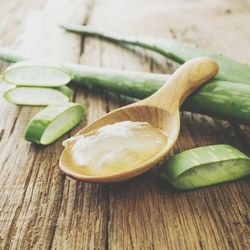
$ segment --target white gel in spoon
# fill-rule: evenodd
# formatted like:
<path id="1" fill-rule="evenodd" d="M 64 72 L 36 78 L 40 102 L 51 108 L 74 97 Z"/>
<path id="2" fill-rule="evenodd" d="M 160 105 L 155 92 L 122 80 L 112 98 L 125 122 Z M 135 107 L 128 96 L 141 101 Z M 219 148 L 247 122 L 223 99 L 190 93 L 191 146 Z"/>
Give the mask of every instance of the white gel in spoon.
<path id="1" fill-rule="evenodd" d="M 140 122 L 125 121 L 105 126 L 89 134 L 76 136 L 64 141 L 63 145 L 65 146 L 68 158 L 72 166 L 79 168 L 80 167 L 84 173 L 94 175 L 106 175 L 115 174 L 125 170 L 130 170 L 137 167 L 142 163 L 150 159 L 159 152 L 167 143 L 167 137 L 163 132 L 156 128 L 145 122 Z"/>

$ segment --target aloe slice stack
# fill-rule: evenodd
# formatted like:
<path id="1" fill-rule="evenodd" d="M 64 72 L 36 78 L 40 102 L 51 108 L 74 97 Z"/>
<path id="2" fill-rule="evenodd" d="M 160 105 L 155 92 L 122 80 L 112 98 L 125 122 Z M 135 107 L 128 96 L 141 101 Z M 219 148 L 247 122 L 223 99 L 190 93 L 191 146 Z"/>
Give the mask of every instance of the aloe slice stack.
<path id="1" fill-rule="evenodd" d="M 71 76 L 56 65 L 37 61 L 32 61 L 28 60 L 19 62 L 7 68 L 2 77 L 4 81 L 15 86 L 7 90 L 4 94 L 4 98 L 8 101 L 17 105 L 44 106 L 50 105 L 36 114 L 28 125 L 24 136 L 25 140 L 33 142 L 37 144 L 48 145 L 56 140 L 79 123 L 83 116 L 84 112 L 84 108 L 78 104 L 69 102 L 73 97 L 73 93 L 71 89 L 65 85 L 71 81 Z"/>
<path id="2" fill-rule="evenodd" d="M 70 75 L 62 70 L 58 67 L 52 64 L 45 63 L 37 61 L 27 60 L 13 64 L 9 67 L 2 73 L 2 78 L 6 83 L 17 86 L 14 88 L 8 89 L 4 94 L 5 99 L 8 101 L 18 105 L 46 106 L 55 103 L 66 102 L 72 100 L 72 93 L 71 89 L 66 86 L 71 80 Z"/>

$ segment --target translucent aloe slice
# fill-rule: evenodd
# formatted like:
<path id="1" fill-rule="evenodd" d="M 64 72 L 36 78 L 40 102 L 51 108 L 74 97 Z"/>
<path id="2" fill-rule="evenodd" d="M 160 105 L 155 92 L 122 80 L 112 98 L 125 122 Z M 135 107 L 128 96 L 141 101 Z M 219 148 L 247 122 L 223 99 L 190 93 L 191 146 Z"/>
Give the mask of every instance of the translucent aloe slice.
<path id="1" fill-rule="evenodd" d="M 234 180 L 246 176 L 250 174 L 250 158 L 235 148 L 229 145 L 214 145 L 212 146 L 200 147 L 185 151 L 176 155 L 170 159 L 162 169 L 160 175 L 171 183 L 176 189 L 190 189 L 207 186 Z"/>
<path id="2" fill-rule="evenodd" d="M 37 144 L 47 145 L 53 142 L 70 130 L 78 124 L 81 120 L 85 112 L 84 107 L 78 104 L 69 102 L 62 104 L 51 105 L 47 107 L 34 116 L 28 125 L 24 136 L 25 140 L 33 142 Z"/>
<path id="3" fill-rule="evenodd" d="M 62 86 L 60 87 L 55 88 L 37 87 L 18 87 L 12 88 L 8 90 L 4 93 L 4 98 L 8 101 L 14 104 L 19 105 L 40 106 L 46 106 L 52 104 L 67 102 L 72 100 L 73 93 L 71 89 L 66 86 Z"/>
<path id="4" fill-rule="evenodd" d="M 65 72 L 58 66 L 44 62 L 34 61 L 27 60 L 29 61 L 25 61 L 19 62 L 9 67 L 5 71 L 2 76 L 3 80 L 10 84 L 13 84 L 19 86 L 47 87 L 56 87 L 65 85 L 69 83 L 71 79 L 70 75 Z"/>

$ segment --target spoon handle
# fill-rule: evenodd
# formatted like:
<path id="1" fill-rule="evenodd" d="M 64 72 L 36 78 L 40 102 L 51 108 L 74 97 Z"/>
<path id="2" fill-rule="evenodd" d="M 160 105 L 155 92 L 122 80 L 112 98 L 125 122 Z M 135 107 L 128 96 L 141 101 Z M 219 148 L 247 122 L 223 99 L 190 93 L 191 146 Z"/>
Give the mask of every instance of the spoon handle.
<path id="1" fill-rule="evenodd" d="M 170 111 L 176 111 L 186 98 L 189 95 L 195 90 L 207 81 L 214 77 L 218 73 L 219 67 L 217 63 L 213 60 L 209 58 L 205 57 L 199 57 L 190 60 L 185 63 L 178 68 L 171 76 L 167 83 L 160 88 L 157 92 L 148 98 L 141 101 L 144 105 L 154 106 L 160 108 Z"/>

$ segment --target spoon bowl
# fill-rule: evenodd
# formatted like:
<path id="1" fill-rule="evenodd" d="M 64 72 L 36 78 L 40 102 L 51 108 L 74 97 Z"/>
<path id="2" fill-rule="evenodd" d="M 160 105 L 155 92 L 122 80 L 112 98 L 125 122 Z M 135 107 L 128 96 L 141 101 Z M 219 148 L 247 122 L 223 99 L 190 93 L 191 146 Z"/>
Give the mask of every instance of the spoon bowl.
<path id="1" fill-rule="evenodd" d="M 162 160 L 173 146 L 178 138 L 180 127 L 180 122 L 179 107 L 188 95 L 204 83 L 216 75 L 218 71 L 218 64 L 210 58 L 200 57 L 191 60 L 179 67 L 164 86 L 151 96 L 141 101 L 122 107 L 111 112 L 98 119 L 78 132 L 77 135 L 83 135 L 94 131 L 104 126 L 124 121 L 145 122 L 159 129 L 167 135 L 167 144 L 156 154 L 151 158 L 133 169 L 124 171 L 121 170 L 114 174 L 110 175 L 88 175 L 79 167 L 72 166 L 69 160 L 69 153 L 66 149 L 63 152 L 60 159 L 59 165 L 62 171 L 69 177 L 82 181 L 104 183 L 109 183 L 129 179 L 145 172 L 153 167 Z"/>
<path id="2" fill-rule="evenodd" d="M 81 168 L 78 168 L 73 166 L 69 167 L 70 163 L 68 153 L 65 149 L 60 159 L 60 167 L 63 172 L 67 175 L 75 179 L 83 181 L 103 183 L 107 183 L 119 181 L 127 179 L 138 175 L 148 170 L 160 161 L 174 144 L 179 134 L 175 132 L 179 130 L 180 125 L 179 118 L 179 113 L 176 115 L 172 115 L 166 111 L 162 109 L 156 107 L 144 106 L 134 106 L 130 105 L 123 108 L 121 108 L 109 113 L 98 120 L 92 123 L 77 133 L 77 135 L 82 135 L 87 134 L 93 131 L 106 125 L 112 124 L 117 122 L 128 121 L 143 122 L 147 122 L 154 127 L 158 128 L 166 134 L 167 134 L 168 142 L 164 148 L 157 154 L 152 158 L 144 163 L 143 166 L 139 166 L 131 170 L 122 172 L 113 175 L 99 176 L 95 176 L 85 175 Z"/>

